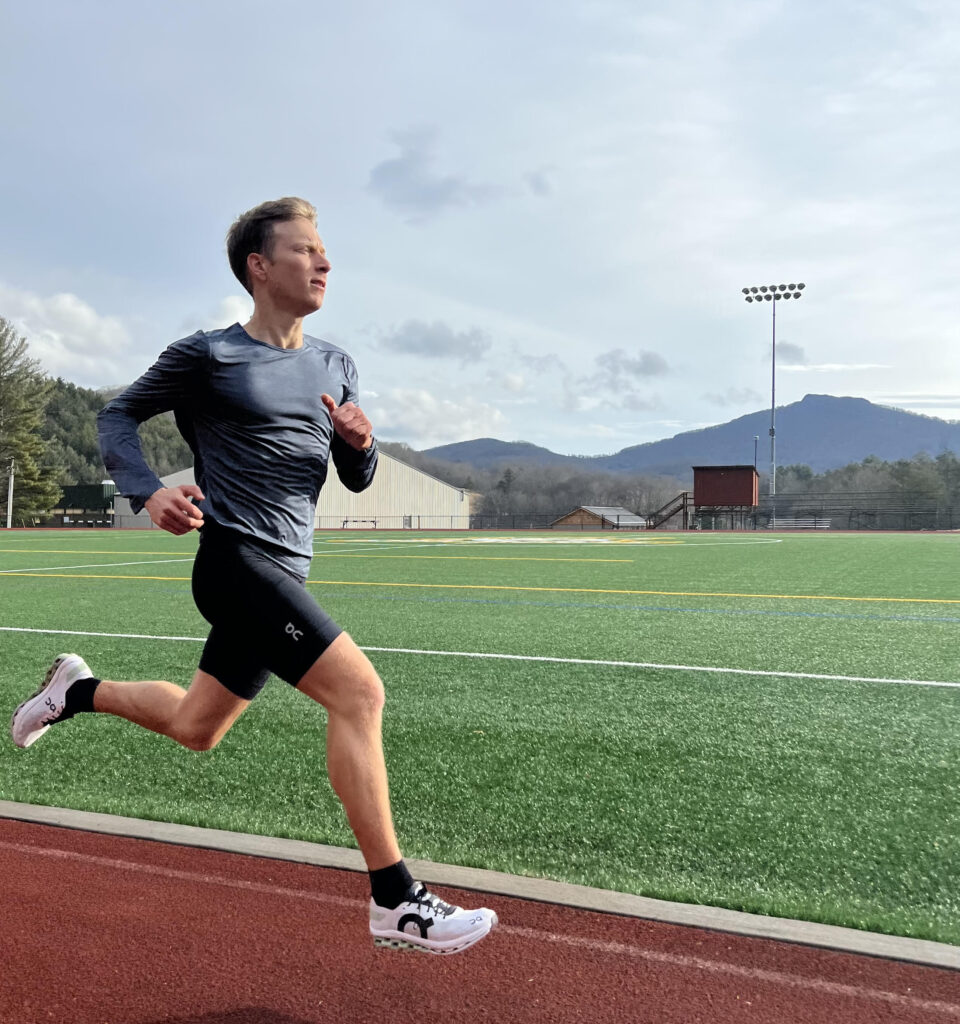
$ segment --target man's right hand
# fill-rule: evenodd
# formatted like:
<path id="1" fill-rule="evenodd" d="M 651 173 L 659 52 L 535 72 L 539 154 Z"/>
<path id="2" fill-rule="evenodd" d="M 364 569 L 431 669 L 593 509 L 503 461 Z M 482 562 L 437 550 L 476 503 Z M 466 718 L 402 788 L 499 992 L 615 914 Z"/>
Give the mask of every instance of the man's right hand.
<path id="1" fill-rule="evenodd" d="M 153 493 L 144 504 L 154 524 L 172 534 L 179 536 L 203 525 L 203 512 L 189 500 L 190 496 L 202 501 L 205 497 L 197 485 L 181 485 L 170 488 L 162 488 Z"/>

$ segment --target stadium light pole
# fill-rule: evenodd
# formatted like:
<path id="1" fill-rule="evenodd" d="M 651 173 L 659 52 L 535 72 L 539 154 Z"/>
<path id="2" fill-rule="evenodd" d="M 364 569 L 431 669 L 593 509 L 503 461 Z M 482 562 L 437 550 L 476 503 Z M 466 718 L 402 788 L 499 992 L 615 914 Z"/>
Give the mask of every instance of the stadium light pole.
<path id="1" fill-rule="evenodd" d="M 768 285 L 744 287 L 742 291 L 747 303 L 770 301 L 772 309 L 772 358 L 771 381 L 771 422 L 769 431 L 770 441 L 770 477 L 769 494 L 773 497 L 776 493 L 776 457 L 775 434 L 775 385 L 776 351 L 775 344 L 776 308 L 778 301 L 801 298 L 805 283 L 796 284 Z"/>
<path id="2" fill-rule="evenodd" d="M 758 454 L 758 449 L 759 435 L 754 435 L 754 469 L 757 470 Z"/>
<path id="3" fill-rule="evenodd" d="M 6 529 L 12 529 L 12 513 L 15 466 L 15 459 L 11 456 L 10 460 L 9 471 L 7 506 L 7 514 Z"/>

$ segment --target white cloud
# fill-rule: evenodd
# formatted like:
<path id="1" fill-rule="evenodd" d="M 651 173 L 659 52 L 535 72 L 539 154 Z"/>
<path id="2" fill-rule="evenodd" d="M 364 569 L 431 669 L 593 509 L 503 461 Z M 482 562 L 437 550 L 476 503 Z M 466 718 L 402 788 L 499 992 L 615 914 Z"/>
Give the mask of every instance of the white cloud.
<path id="1" fill-rule="evenodd" d="M 368 189 L 387 205 L 410 216 L 411 221 L 423 221 L 449 208 L 482 204 L 501 194 L 502 190 L 495 186 L 475 183 L 460 175 L 437 173 L 433 168 L 436 146 L 437 132 L 429 127 L 395 132 L 392 139 L 400 150 L 399 156 L 379 162 L 371 171 Z M 539 184 L 545 187 L 545 180 Z"/>
<path id="2" fill-rule="evenodd" d="M 822 364 L 798 365 L 784 365 L 782 368 L 784 372 L 793 373 L 816 372 L 836 372 L 859 371 L 881 369 L 891 369 L 888 364 L 868 363 L 846 364 L 836 363 L 826 363 Z"/>
<path id="3" fill-rule="evenodd" d="M 916 393 L 883 393 L 869 396 L 872 401 L 889 404 L 907 404 L 914 406 L 951 404 L 960 403 L 960 394 Z"/>
<path id="4" fill-rule="evenodd" d="M 412 445 L 424 447 L 484 436 L 494 436 L 507 425 L 504 415 L 496 407 L 472 398 L 442 399 L 422 389 L 391 389 L 380 394 L 367 410 L 377 436 L 387 440 L 403 441 Z"/>
<path id="5" fill-rule="evenodd" d="M 702 398 L 711 404 L 723 407 L 733 406 L 740 407 L 747 405 L 755 405 L 763 401 L 763 397 L 757 392 L 749 388 L 737 388 L 731 387 L 722 392 L 705 393 Z"/>
<path id="6" fill-rule="evenodd" d="M 613 349 L 596 356 L 596 362 L 599 368 L 597 378 L 610 389 L 619 391 L 629 386 L 629 378 L 643 378 L 662 375 L 668 372 L 669 367 L 665 359 L 657 353 L 641 350 L 635 356 L 627 353 L 622 349 Z"/>
<path id="7" fill-rule="evenodd" d="M 777 363 L 778 367 L 785 369 L 792 368 L 803 368 L 807 363 L 807 357 L 804 350 L 801 346 L 795 344 L 784 342 L 778 342 L 776 346 Z M 766 354 L 767 361 L 769 361 L 769 353 Z"/>
<path id="8" fill-rule="evenodd" d="M 670 368 L 665 359 L 656 352 L 641 350 L 632 355 L 621 349 L 613 349 L 601 353 L 595 357 L 596 372 L 573 379 L 567 376 L 563 385 L 563 404 L 574 411 L 585 412 L 601 407 L 633 411 L 651 411 L 662 407 L 662 396 L 636 390 L 638 385 L 646 383 L 649 378 L 666 375 Z"/>
<path id="9" fill-rule="evenodd" d="M 458 331 L 441 321 L 430 323 L 417 320 L 408 320 L 400 326 L 380 335 L 380 346 L 384 349 L 407 354 L 414 354 L 442 358 L 459 358 L 462 364 L 479 361 L 491 347 L 491 340 L 485 332 L 476 328 L 464 331 Z"/>
<path id="10" fill-rule="evenodd" d="M 39 361 L 44 371 L 53 376 L 61 376 L 72 382 L 94 387 L 125 382 L 132 373 L 129 356 L 131 338 L 128 328 L 119 317 L 101 315 L 75 294 L 61 293 L 45 297 L 0 283 L 0 311 L 29 342 L 29 355 Z"/>
<path id="11" fill-rule="evenodd" d="M 212 307 L 200 314 L 193 314 L 183 319 L 180 330 L 185 334 L 190 334 L 198 330 L 212 330 L 229 326 L 235 323 L 245 323 L 251 316 L 253 309 L 253 302 L 249 295 L 229 295 L 221 299 L 217 307 Z"/>
<path id="12" fill-rule="evenodd" d="M 490 371 L 487 375 L 487 382 L 499 391 L 504 391 L 514 394 L 522 394 L 526 391 L 528 386 L 526 380 L 522 374 L 509 372 L 498 372 Z"/>

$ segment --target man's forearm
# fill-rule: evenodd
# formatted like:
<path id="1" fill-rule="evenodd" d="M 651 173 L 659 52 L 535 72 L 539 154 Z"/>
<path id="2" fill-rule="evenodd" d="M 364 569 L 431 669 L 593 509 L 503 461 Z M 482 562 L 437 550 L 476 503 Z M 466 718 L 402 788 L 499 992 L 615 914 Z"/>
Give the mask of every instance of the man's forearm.
<path id="1" fill-rule="evenodd" d="M 144 501 L 164 485 L 149 467 L 144 459 L 137 429 L 138 421 L 112 401 L 98 414 L 97 423 L 101 453 L 105 467 L 116 485 L 119 492 L 130 499 L 133 512 L 139 512 L 144 506 Z"/>

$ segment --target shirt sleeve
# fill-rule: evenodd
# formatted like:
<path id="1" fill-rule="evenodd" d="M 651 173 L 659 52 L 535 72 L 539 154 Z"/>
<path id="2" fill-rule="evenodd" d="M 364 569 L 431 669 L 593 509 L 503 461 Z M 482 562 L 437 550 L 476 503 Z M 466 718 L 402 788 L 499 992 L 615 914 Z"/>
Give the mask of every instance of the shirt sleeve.
<path id="1" fill-rule="evenodd" d="M 367 489 L 373 481 L 378 461 L 377 443 L 375 437 L 369 449 L 356 450 L 334 432 L 331 442 L 330 452 L 340 480 L 347 489 L 355 493 L 361 492 Z M 359 405 L 358 375 L 353 360 L 345 354 L 344 359 L 345 384 L 342 398 L 338 404 L 349 402 Z"/>
<path id="2" fill-rule="evenodd" d="M 202 331 L 189 338 L 173 343 L 160 356 L 153 366 L 125 391 L 106 405 L 98 414 L 97 421 L 101 453 L 105 466 L 121 494 L 130 499 L 134 514 L 143 509 L 145 501 L 164 485 L 144 460 L 137 428 L 139 424 L 154 416 L 186 404 L 191 400 L 207 361 L 207 348 Z"/>

